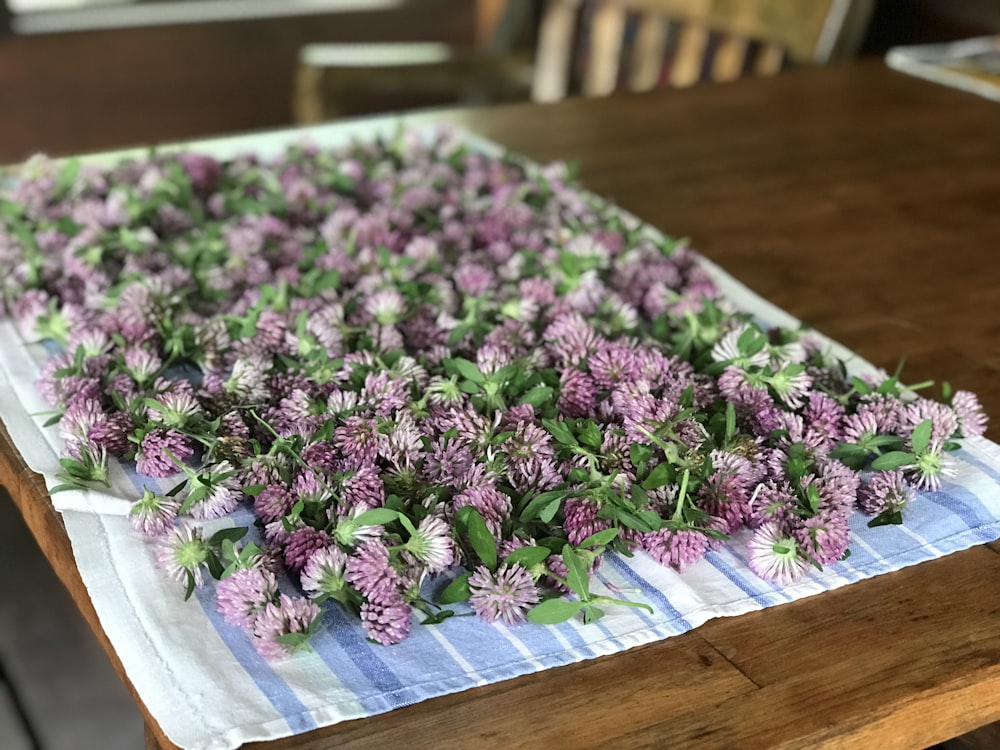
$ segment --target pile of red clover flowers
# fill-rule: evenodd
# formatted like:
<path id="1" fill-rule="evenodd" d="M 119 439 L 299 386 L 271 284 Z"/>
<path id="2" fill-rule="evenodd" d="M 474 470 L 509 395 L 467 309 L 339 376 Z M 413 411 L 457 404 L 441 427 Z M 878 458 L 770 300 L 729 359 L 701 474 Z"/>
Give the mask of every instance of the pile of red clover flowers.
<path id="1" fill-rule="evenodd" d="M 608 603 L 647 606 L 591 593 L 588 580 L 606 552 L 644 553 L 680 571 L 748 526 L 747 560 L 757 575 L 783 585 L 848 555 L 850 513 L 867 512 L 873 524 L 898 523 L 917 489 L 936 489 L 951 469 L 954 438 L 984 433 L 986 418 L 974 395 L 960 390 L 933 401 L 903 387 L 896 376 L 857 379 L 808 332 L 764 328 L 724 300 L 688 245 L 657 235 L 578 187 L 566 165 L 539 167 L 471 148 L 453 132 L 399 133 L 332 149 L 296 145 L 271 162 L 248 154 L 223 162 L 196 152 L 164 153 L 102 167 L 35 159 L 0 199 L 0 286 L 3 309 L 29 341 L 46 340 L 52 352 L 38 383 L 65 442 L 62 487 L 107 486 L 109 456 L 149 479 L 177 478 L 162 494 L 151 481 L 131 509 L 131 523 L 155 545 L 158 564 L 187 593 L 215 578 L 218 610 L 269 658 L 302 646 L 319 626 L 323 606 L 341 606 L 357 614 L 369 638 L 385 645 L 406 639 L 414 622 L 432 624 L 468 608 L 486 621 L 555 623 L 576 616 L 591 622 Z M 243 507 L 252 508 L 256 527 L 205 532 L 204 524 Z"/>

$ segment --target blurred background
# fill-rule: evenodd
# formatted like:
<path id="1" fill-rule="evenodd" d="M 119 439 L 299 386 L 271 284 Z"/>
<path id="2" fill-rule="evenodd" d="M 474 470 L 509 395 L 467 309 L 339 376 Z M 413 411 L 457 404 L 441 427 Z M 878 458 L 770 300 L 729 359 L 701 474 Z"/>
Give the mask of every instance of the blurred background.
<path id="1" fill-rule="evenodd" d="M 396 48 L 377 48 L 366 58 L 356 49 L 327 51 L 326 63 L 348 78 L 360 66 L 416 68 L 404 88 L 369 79 L 341 94 L 330 117 L 464 101 L 497 101 L 531 96 L 531 64 L 539 37 L 539 24 L 549 4 L 537 0 L 155 0 L 0 0 L 0 163 L 11 163 L 39 151 L 55 155 L 289 125 L 322 114 L 295 99 L 297 84 L 309 83 L 301 68 L 310 44 L 343 47 L 345 43 L 394 43 Z M 833 2 L 832 6 L 871 6 L 847 41 L 847 54 L 878 55 L 892 45 L 953 39 L 1000 31 L 999 0 L 872 0 L 860 3 Z M 687 1 L 696 6 L 716 5 L 727 11 L 757 3 Z M 832 3 L 784 0 L 770 5 L 824 6 Z M 449 77 L 443 56 L 449 56 L 462 81 Z M 589 0 L 583 0 L 576 24 L 586 22 Z M 476 92 L 469 90 L 476 79 L 487 82 Z M 420 76 L 431 83 L 419 87 Z"/>
<path id="2" fill-rule="evenodd" d="M 12 164 L 40 151 L 55 156 L 295 125 L 380 112 L 454 104 L 556 99 L 576 95 L 603 96 L 627 89 L 716 84 L 744 75 L 777 75 L 795 65 L 824 64 L 855 56 L 882 56 L 890 46 L 946 41 L 1000 32 L 1000 0 L 604 0 L 67 0 L 0 0 L 0 164 Z M 130 699 L 6 495 L 0 489 L 0 569 L 15 572 L 0 602 L 0 750 L 142 748 L 142 722 Z M 1000 746 L 995 728 L 989 736 L 947 742 L 947 748 Z M 646 14 L 652 4 L 671 13 Z"/>

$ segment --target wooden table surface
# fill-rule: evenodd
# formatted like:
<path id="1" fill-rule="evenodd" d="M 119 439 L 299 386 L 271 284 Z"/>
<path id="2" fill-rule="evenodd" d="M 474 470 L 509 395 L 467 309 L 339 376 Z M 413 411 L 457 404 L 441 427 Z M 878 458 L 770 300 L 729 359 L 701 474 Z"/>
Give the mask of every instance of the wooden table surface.
<path id="1" fill-rule="evenodd" d="M 773 302 L 888 370 L 905 358 L 904 380 L 934 379 L 977 392 L 989 414 L 1000 415 L 1000 104 L 889 71 L 877 59 L 679 92 L 450 112 L 448 118 L 537 160 L 579 159 L 585 185 L 667 232 L 691 237 L 695 247 Z M 888 748 L 921 748 L 1000 718 L 1000 547 L 982 546 L 814 597 L 739 617 L 714 620 L 682 636 L 621 653 L 416 704 L 375 718 L 353 721 L 253 748 L 483 747 Z M 6 439 L 0 443 L 0 483 L 7 486 L 50 560 L 111 654 L 72 559 L 66 534 L 41 484 Z M 171 747 L 147 713 L 148 747 Z M 1000 437 L 996 421 L 987 436 Z"/>

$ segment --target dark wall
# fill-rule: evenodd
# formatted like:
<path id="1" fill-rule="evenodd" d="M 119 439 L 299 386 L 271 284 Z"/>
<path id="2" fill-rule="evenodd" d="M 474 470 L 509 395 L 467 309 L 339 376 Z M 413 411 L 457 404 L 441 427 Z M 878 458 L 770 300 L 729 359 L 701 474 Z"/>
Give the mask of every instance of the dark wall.
<path id="1" fill-rule="evenodd" d="M 305 43 L 330 41 L 436 40 L 467 43 L 473 34 L 472 4 L 464 0 L 422 0 L 418 7 L 385 13 L 358 13 L 27 36 L 0 36 L 0 164 L 13 162 L 40 151 L 55 155 L 281 126 L 292 123 L 292 88 L 298 52 Z"/>
<path id="2" fill-rule="evenodd" d="M 882 54 L 893 45 L 941 42 L 1000 32 L 1000 0 L 877 0 L 869 32 L 862 51 L 866 54 Z"/>

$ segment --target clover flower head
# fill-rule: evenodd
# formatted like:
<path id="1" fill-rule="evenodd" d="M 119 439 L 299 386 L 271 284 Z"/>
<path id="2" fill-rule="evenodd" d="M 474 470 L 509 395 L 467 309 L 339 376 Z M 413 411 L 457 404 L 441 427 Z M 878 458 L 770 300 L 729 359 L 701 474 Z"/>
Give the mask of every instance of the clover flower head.
<path id="1" fill-rule="evenodd" d="M 206 466 L 189 481 L 189 497 L 194 497 L 190 512 L 195 518 L 206 519 L 222 518 L 232 512 L 243 498 L 243 494 L 238 474 L 228 460 L 224 460 L 214 465 Z"/>
<path id="2" fill-rule="evenodd" d="M 472 592 L 470 603 L 476 614 L 487 622 L 501 621 L 510 626 L 524 621 L 528 610 L 539 601 L 540 596 L 531 572 L 519 565 L 508 566 L 504 564 L 499 567 L 495 573 L 482 566 L 478 567 L 469 578 L 469 585 Z"/>
<path id="3" fill-rule="evenodd" d="M 912 482 L 917 490 L 929 491 L 934 492 L 940 489 L 944 480 L 956 475 L 955 461 L 953 457 L 945 453 L 941 444 L 932 440 L 927 449 L 916 456 L 915 463 L 903 467 L 905 477 Z"/>
<path id="4" fill-rule="evenodd" d="M 363 544 L 349 556 L 345 568 L 345 579 L 364 596 L 370 601 L 391 600 L 397 593 L 402 581 L 400 575 L 390 563 L 389 550 L 381 540 L 373 539 Z"/>
<path id="5" fill-rule="evenodd" d="M 160 541 L 157 548 L 157 560 L 159 566 L 169 578 L 185 585 L 191 579 L 196 586 L 201 586 L 204 580 L 203 569 L 208 558 L 209 548 L 199 528 L 190 524 L 181 523 L 170 530 Z"/>
<path id="6" fill-rule="evenodd" d="M 257 618 L 269 604 L 275 603 L 278 598 L 277 580 L 273 572 L 261 566 L 235 569 L 228 577 L 221 579 L 216 588 L 216 596 L 217 608 L 227 623 L 246 629 L 251 629 Z"/>
<path id="7" fill-rule="evenodd" d="M 301 573 L 314 551 L 333 545 L 333 539 L 325 532 L 309 526 L 304 526 L 291 532 L 284 544 L 284 561 L 290 570 L 296 573 Z"/>
<path id="8" fill-rule="evenodd" d="M 702 531 L 686 528 L 675 529 L 667 527 L 653 532 L 648 532 L 642 535 L 641 542 L 642 549 L 661 564 L 672 566 L 679 571 L 703 558 L 710 548 L 710 538 Z"/>
<path id="9" fill-rule="evenodd" d="M 952 437 L 958 431 L 959 421 L 955 411 L 948 405 L 925 398 L 919 398 L 915 401 L 905 406 L 902 410 L 901 417 L 901 429 L 904 434 L 909 434 L 926 419 L 931 421 L 931 430 L 930 441 L 940 445 Z"/>
<path id="10" fill-rule="evenodd" d="M 791 584 L 801 578 L 808 568 L 808 561 L 800 555 L 798 543 L 794 537 L 784 532 L 778 524 L 770 522 L 759 527 L 748 543 L 748 562 L 751 569 L 763 579 L 783 586 Z"/>
<path id="11" fill-rule="evenodd" d="M 877 472 L 870 477 L 860 486 L 857 496 L 858 507 L 864 512 L 873 515 L 878 515 L 885 512 L 901 512 L 911 503 L 915 496 L 915 492 L 912 486 L 906 481 L 903 471 L 897 470 Z"/>
<path id="12" fill-rule="evenodd" d="M 139 473 L 154 478 L 164 478 L 172 476 L 181 470 L 178 462 L 184 462 L 193 455 L 194 451 L 189 438 L 173 430 L 154 429 L 143 437 L 136 455 L 136 468 Z"/>
<path id="13" fill-rule="evenodd" d="M 151 380 L 160 370 L 162 366 L 162 361 L 158 354 L 146 348 L 134 348 L 125 352 L 124 359 L 124 364 L 127 371 L 137 382 L 144 383 Z"/>
<path id="14" fill-rule="evenodd" d="M 363 626 L 369 638 L 376 642 L 386 646 L 398 643 L 405 639 L 410 633 L 412 612 L 409 604 L 399 596 L 394 596 L 386 599 L 370 600 L 364 602 L 361 606 L 360 615 Z"/>
<path id="15" fill-rule="evenodd" d="M 277 603 L 269 602 L 253 621 L 252 629 L 253 635 L 252 639 L 255 649 L 266 659 L 273 660 L 285 657 L 294 651 L 295 647 L 279 640 L 283 636 L 294 634 L 307 634 L 321 613 L 320 608 L 307 598 L 289 596 L 281 593 Z"/>
<path id="16" fill-rule="evenodd" d="M 313 598 L 328 597 L 339 598 L 346 585 L 344 574 L 347 555 L 336 546 L 324 546 L 312 552 L 300 576 L 300 583 L 309 596 Z"/>
<path id="17" fill-rule="evenodd" d="M 92 428 L 106 418 L 104 412 L 99 401 L 92 398 L 86 397 L 75 400 L 67 409 L 59 421 L 59 431 L 60 437 L 69 442 L 75 442 L 86 441 Z"/>
<path id="18" fill-rule="evenodd" d="M 967 437 L 985 435 L 988 419 L 976 395 L 970 391 L 958 390 L 952 395 L 951 406 L 956 417 L 958 430 L 961 435 Z"/>
<path id="19" fill-rule="evenodd" d="M 426 566 L 428 572 L 435 573 L 443 572 L 451 565 L 454 558 L 454 546 L 449 525 L 443 519 L 433 516 L 426 516 L 419 524 L 404 546 L 405 551 L 416 561 Z"/>

